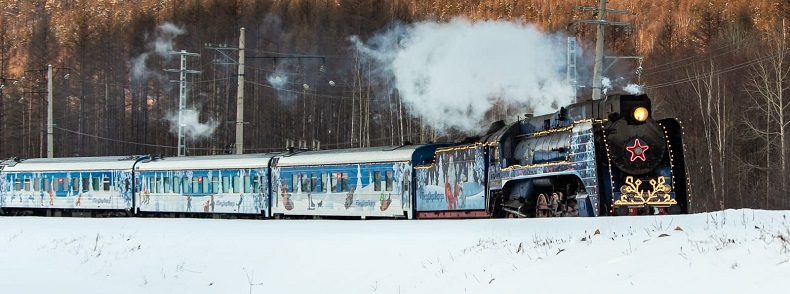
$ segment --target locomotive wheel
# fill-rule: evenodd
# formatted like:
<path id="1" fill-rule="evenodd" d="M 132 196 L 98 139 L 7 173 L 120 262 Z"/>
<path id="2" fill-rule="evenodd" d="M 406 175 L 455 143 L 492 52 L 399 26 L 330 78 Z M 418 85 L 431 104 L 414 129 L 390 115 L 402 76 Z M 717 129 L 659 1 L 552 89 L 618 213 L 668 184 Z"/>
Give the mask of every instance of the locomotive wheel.
<path id="1" fill-rule="evenodd" d="M 678 205 L 670 205 L 667 209 L 667 214 L 673 215 L 680 214 L 681 214 L 682 210 L 680 206 Z"/>
<path id="2" fill-rule="evenodd" d="M 630 215 L 630 212 L 628 207 L 626 206 L 620 206 L 616 208 L 616 215 L 619 216 L 626 216 Z"/>
<path id="3" fill-rule="evenodd" d="M 499 195 L 492 195 L 492 201 L 490 209 L 490 218 L 503 218 L 507 217 L 508 213 L 505 212 L 502 208 L 503 204 L 503 200 L 501 196 Z"/>

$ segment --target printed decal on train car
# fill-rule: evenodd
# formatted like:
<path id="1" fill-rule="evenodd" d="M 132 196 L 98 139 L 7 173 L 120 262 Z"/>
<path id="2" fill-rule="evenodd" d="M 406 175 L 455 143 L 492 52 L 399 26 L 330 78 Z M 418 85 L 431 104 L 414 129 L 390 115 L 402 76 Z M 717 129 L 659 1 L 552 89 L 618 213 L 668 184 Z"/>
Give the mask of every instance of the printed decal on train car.
<path id="1" fill-rule="evenodd" d="M 234 169 L 232 170 L 193 170 L 171 171 L 150 171 L 140 173 L 139 200 L 138 204 L 141 211 L 156 212 L 212 213 L 247 214 L 259 214 L 264 208 L 265 195 L 268 191 L 266 179 L 267 169 Z"/>
<path id="2" fill-rule="evenodd" d="M 272 167 L 272 186 L 273 192 L 272 213 L 295 215 L 354 216 L 403 216 L 410 206 L 409 187 L 411 164 L 407 162 L 393 163 L 357 164 L 350 165 L 328 166 Z"/>
<path id="3" fill-rule="evenodd" d="M 416 197 L 417 211 L 447 211 L 470 210 L 481 210 L 485 209 L 484 145 L 479 144 L 470 146 L 463 146 L 437 151 L 436 155 L 435 164 L 428 167 L 415 169 L 417 185 Z"/>
<path id="4" fill-rule="evenodd" d="M 31 208 L 86 209 L 99 209 L 118 210 L 131 208 L 131 194 L 129 187 L 131 180 L 131 171 L 115 171 L 55 172 L 4 173 L 0 180 L 0 207 Z"/>

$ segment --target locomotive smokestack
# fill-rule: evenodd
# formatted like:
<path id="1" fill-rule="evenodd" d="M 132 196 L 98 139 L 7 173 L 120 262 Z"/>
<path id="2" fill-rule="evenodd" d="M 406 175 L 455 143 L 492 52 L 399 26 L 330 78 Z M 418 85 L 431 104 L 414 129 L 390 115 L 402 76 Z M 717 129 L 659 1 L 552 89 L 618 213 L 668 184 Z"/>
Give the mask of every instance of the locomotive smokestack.
<path id="1" fill-rule="evenodd" d="M 505 124 L 503 120 L 499 120 L 492 123 L 489 128 L 486 132 L 485 135 L 488 135 L 493 133 L 505 127 Z"/>

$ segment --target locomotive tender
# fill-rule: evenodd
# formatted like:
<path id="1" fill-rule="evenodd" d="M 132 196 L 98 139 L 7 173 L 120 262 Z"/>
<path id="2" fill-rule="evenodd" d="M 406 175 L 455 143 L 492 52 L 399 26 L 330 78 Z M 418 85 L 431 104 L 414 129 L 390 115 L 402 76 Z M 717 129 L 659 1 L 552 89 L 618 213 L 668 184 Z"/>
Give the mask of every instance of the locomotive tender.
<path id="1" fill-rule="evenodd" d="M 57 158 L 53 159 L 10 159 L 0 163 L 0 214 L 23 215 L 243 217 L 266 218 L 294 217 L 377 218 L 531 217 L 573 215 L 583 216 L 688 213 L 690 186 L 685 167 L 681 124 L 677 119 L 654 120 L 648 96 L 613 94 L 601 100 L 580 102 L 543 116 L 528 116 L 508 125 L 496 122 L 484 136 L 465 144 L 432 143 L 428 144 L 328 150 L 301 150 L 268 154 L 197 156 L 167 158 L 152 156 Z"/>

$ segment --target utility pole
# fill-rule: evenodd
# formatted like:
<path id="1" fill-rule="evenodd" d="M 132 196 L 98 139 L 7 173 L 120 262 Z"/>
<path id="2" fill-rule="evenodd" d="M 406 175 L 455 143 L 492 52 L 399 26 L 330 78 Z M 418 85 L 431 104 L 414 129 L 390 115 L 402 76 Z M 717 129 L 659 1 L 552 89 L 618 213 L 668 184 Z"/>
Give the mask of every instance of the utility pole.
<path id="1" fill-rule="evenodd" d="M 607 0 L 600 0 L 599 8 L 591 7 L 584 7 L 578 6 L 574 7 L 575 10 L 588 11 L 594 11 L 597 16 L 597 20 L 579 20 L 574 22 L 597 24 L 595 65 L 594 66 L 592 94 L 592 100 L 599 100 L 602 92 L 602 75 L 604 55 L 604 33 L 606 25 L 625 26 L 630 26 L 630 23 L 624 22 L 612 22 L 606 21 L 606 12 L 626 14 L 630 12 L 626 10 L 607 9 L 606 4 Z"/>
<path id="2" fill-rule="evenodd" d="M 245 56 L 245 28 L 240 28 L 239 48 L 230 47 L 225 44 L 218 44 L 206 43 L 205 48 L 214 50 L 221 55 L 220 59 L 215 60 L 215 64 L 224 65 L 238 65 L 237 111 L 237 117 L 235 122 L 236 126 L 235 150 L 235 154 L 243 154 L 243 126 L 248 123 L 244 121 L 243 117 L 244 101 L 244 97 L 245 59 L 270 59 L 276 64 L 279 60 L 286 59 L 291 60 L 295 59 L 300 61 L 304 59 L 316 60 L 320 59 L 323 65 L 325 62 L 326 56 L 312 55 L 290 54 L 275 54 L 260 56 Z M 239 50 L 239 58 L 238 63 L 225 51 L 230 50 Z M 330 85 L 334 87 L 334 82 L 330 81 Z M 227 122 L 232 124 L 232 121 Z"/>
<path id="3" fill-rule="evenodd" d="M 172 52 L 169 54 L 176 54 L 180 55 L 180 63 L 181 65 L 180 70 L 174 69 L 167 69 L 168 72 L 180 72 L 179 87 L 179 102 L 178 125 L 178 156 L 185 156 L 186 152 L 186 142 L 184 129 L 185 125 L 183 121 L 183 112 L 186 107 L 187 84 L 186 77 L 187 74 L 197 74 L 201 71 L 187 70 L 186 59 L 187 56 L 199 56 L 199 53 L 189 53 L 182 49 L 180 52 Z"/>
<path id="4" fill-rule="evenodd" d="M 47 72 L 47 77 L 48 81 L 47 86 L 48 97 L 47 120 L 47 158 L 53 158 L 53 88 L 52 65 L 48 63 Z"/>
<path id="5" fill-rule="evenodd" d="M 54 138 L 53 131 L 54 127 L 53 112 L 53 68 L 51 64 L 48 64 L 46 69 L 38 70 L 28 70 L 24 72 L 35 72 L 40 73 L 46 71 L 47 86 L 46 91 L 32 91 L 26 92 L 32 94 L 47 94 L 47 128 L 46 126 L 47 141 L 46 154 L 47 158 L 54 158 Z M 39 156 L 44 157 L 44 135 L 43 116 L 42 118 L 41 124 L 40 141 Z M 19 80 L 14 80 L 13 86 L 14 85 L 25 80 L 25 76 Z M 68 68 L 64 68 L 60 67 L 55 70 L 71 70 Z M 67 74 L 62 77 L 66 80 L 68 80 L 70 74 Z M 4 85 L 0 85 L 0 90 L 6 86 Z M 3 81 L 8 80 L 4 78 Z"/>
<path id="6" fill-rule="evenodd" d="M 243 118 L 244 114 L 244 82 L 245 70 L 244 66 L 245 52 L 245 30 L 243 27 L 240 29 L 239 48 L 238 77 L 237 102 L 236 136 L 235 149 L 236 154 L 243 154 L 243 128 L 244 122 Z"/>
<path id="7" fill-rule="evenodd" d="M 606 5 L 607 0 L 600 0 L 600 3 L 598 13 L 598 20 L 596 40 L 596 52 L 593 77 L 592 96 L 592 100 L 599 100 L 602 90 L 602 79 L 601 75 L 603 62 L 604 36 L 605 25 L 602 23 L 605 21 Z"/>

